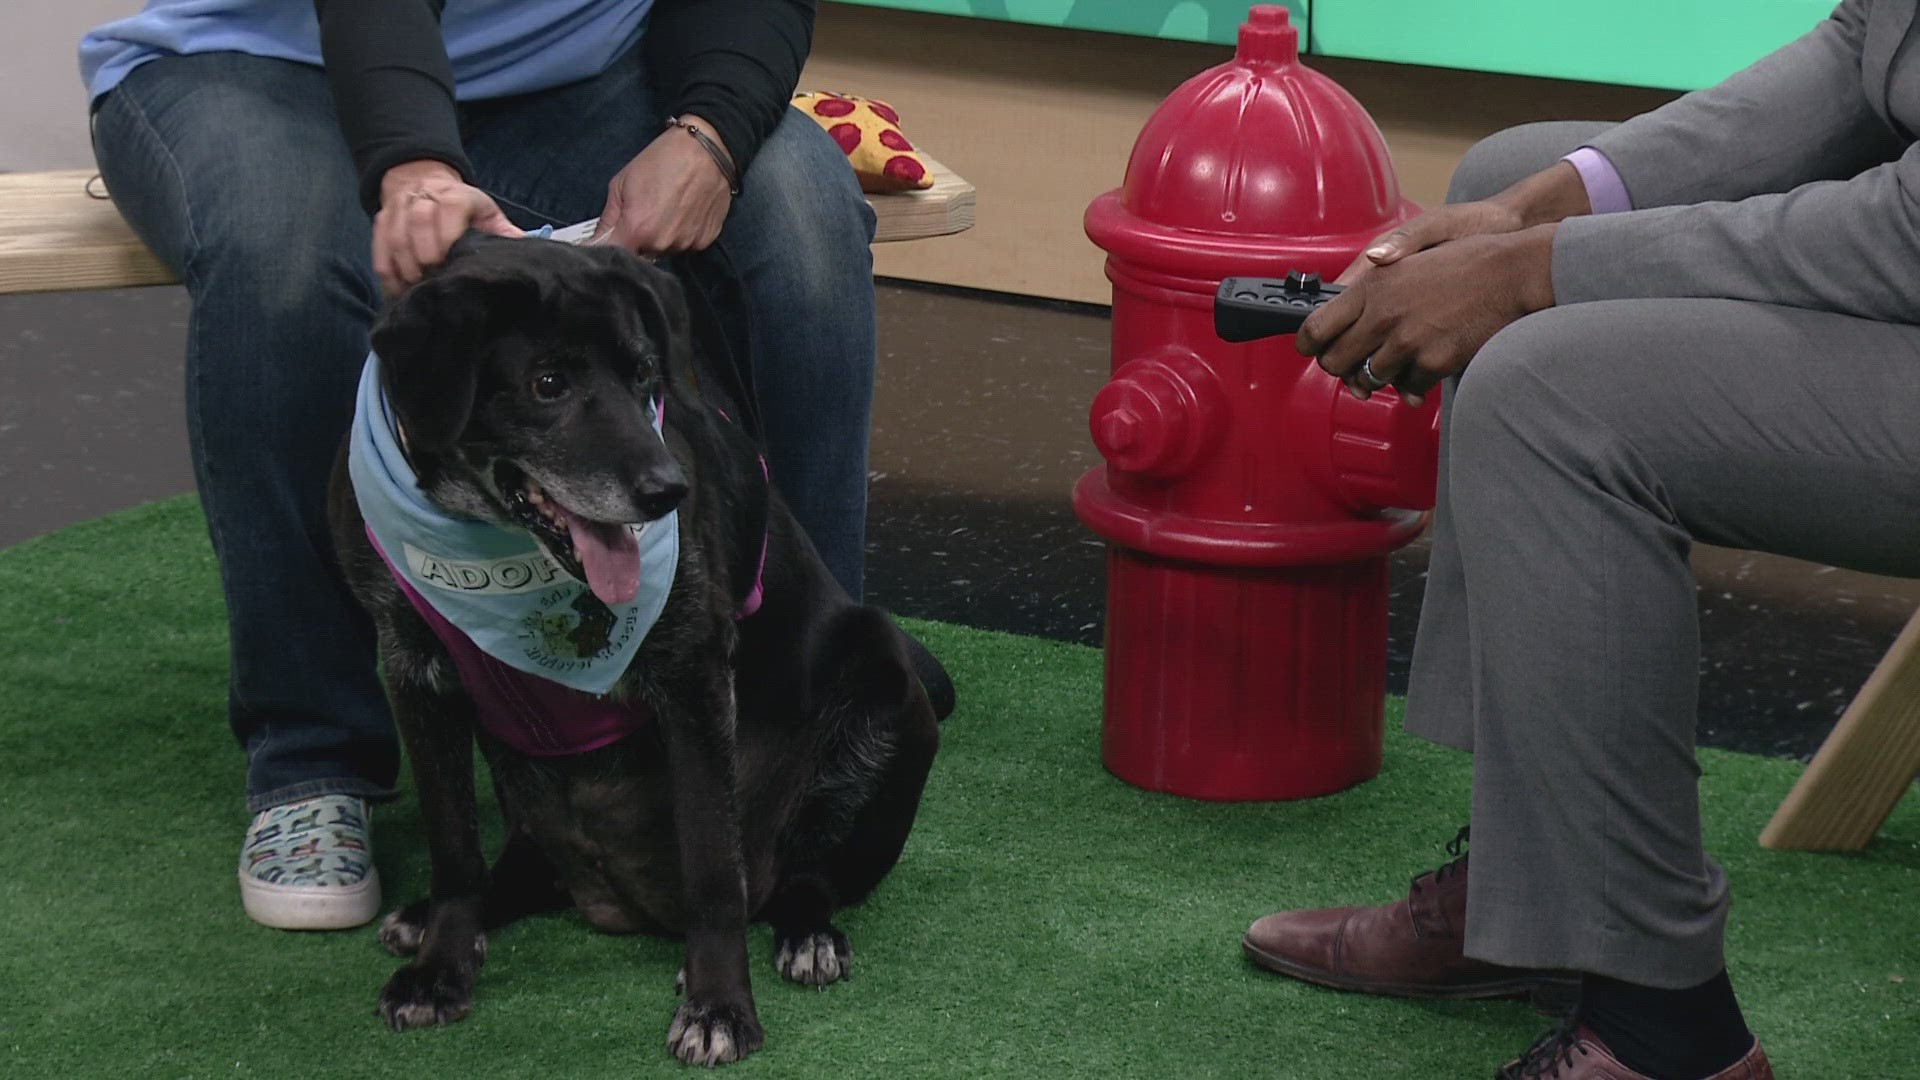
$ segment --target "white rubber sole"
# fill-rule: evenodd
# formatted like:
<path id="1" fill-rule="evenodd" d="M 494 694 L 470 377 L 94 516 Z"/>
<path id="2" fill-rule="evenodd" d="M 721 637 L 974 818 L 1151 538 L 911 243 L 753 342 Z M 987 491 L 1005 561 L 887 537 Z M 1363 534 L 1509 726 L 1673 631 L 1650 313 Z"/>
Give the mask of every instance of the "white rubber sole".
<path id="1" fill-rule="evenodd" d="M 371 922 L 380 909 L 382 899 L 377 870 L 370 870 L 368 876 L 357 885 L 342 887 L 294 886 L 264 882 L 243 872 L 237 874 L 244 909 L 249 918 L 262 925 L 282 930 L 337 930 L 354 928 Z"/>

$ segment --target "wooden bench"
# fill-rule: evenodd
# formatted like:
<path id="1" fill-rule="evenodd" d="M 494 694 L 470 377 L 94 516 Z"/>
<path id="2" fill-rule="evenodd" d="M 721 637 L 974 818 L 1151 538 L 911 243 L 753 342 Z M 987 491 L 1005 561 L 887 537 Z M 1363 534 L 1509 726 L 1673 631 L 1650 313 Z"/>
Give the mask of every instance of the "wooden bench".
<path id="1" fill-rule="evenodd" d="M 0 173 L 0 294 L 150 286 L 176 283 L 173 274 L 143 245 L 120 216 L 92 170 L 29 173 Z M 916 192 L 868 196 L 878 218 L 875 243 L 927 238 L 961 232 L 974 225 L 975 190 L 969 182 L 929 159 L 935 182 L 931 188 Z"/>

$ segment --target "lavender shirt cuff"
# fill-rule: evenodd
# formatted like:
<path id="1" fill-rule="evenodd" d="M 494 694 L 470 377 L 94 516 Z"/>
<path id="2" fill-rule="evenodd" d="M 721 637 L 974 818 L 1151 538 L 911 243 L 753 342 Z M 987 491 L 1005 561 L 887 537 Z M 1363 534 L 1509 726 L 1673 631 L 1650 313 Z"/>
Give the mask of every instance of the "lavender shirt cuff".
<path id="1" fill-rule="evenodd" d="M 1562 159 L 1572 163 L 1580 176 L 1588 196 L 1592 213 L 1596 215 L 1629 211 L 1633 208 L 1631 198 L 1621 177 L 1611 162 L 1599 151 L 1591 147 L 1582 147 Z"/>

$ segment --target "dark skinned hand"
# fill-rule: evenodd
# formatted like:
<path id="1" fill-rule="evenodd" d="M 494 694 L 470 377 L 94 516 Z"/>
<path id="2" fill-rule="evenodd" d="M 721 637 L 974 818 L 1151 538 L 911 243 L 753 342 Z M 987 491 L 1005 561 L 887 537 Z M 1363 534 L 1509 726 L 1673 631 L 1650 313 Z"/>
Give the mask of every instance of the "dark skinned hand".
<path id="1" fill-rule="evenodd" d="M 1571 164 L 1563 161 L 1518 182 L 1496 195 L 1477 201 L 1442 205 L 1376 237 L 1335 281 L 1343 286 L 1359 281 L 1372 267 L 1389 265 L 1405 257 L 1451 241 L 1470 237 L 1515 232 L 1535 225 L 1548 224 L 1591 212 L 1584 182 Z"/>
<path id="2" fill-rule="evenodd" d="M 1553 304 L 1551 226 L 1591 210 L 1580 173 L 1566 161 L 1559 161 L 1488 199 L 1441 206 L 1377 237 L 1334 282 L 1362 295 L 1337 300 L 1311 317 L 1297 339 L 1303 356 L 1314 356 L 1358 398 L 1369 398 L 1375 389 L 1360 367 L 1372 355 L 1374 375 L 1395 384 L 1407 405 L 1419 405 L 1436 382 L 1461 372 L 1490 337 L 1520 316 Z M 1376 285 L 1369 305 L 1363 286 L 1412 256 L 1421 256 L 1421 266 Z M 1448 279 L 1449 273 L 1467 273 L 1490 259 L 1495 262 L 1493 274 Z M 1469 248 L 1438 259 L 1443 249 L 1475 239 Z"/>
<path id="3" fill-rule="evenodd" d="M 1530 313 L 1552 306 L 1551 253 L 1555 224 L 1450 239 L 1367 268 L 1340 295 L 1312 314 L 1296 335 L 1296 348 L 1364 400 L 1379 386 L 1368 381 L 1361 366 L 1368 361 L 1377 383 L 1394 385 L 1407 405 L 1418 406 L 1434 384 L 1465 369 L 1476 353 L 1496 332 Z"/>
<path id="4" fill-rule="evenodd" d="M 732 200 L 725 174 L 690 132 L 673 127 L 665 131 L 628 163 L 610 183 L 607 200 L 590 244 L 614 244 L 645 256 L 662 256 L 703 250 L 713 243 L 724 225 Z M 697 126 L 725 150 L 717 131 L 701 118 L 686 115 L 682 119 Z"/>
<path id="5" fill-rule="evenodd" d="M 1445 205 L 1423 214 L 1380 236 L 1337 278 L 1335 283 L 1344 286 L 1357 282 L 1375 267 L 1389 265 L 1406 257 L 1451 241 L 1477 236 L 1517 232 L 1528 225 L 1518 210 L 1493 200 Z"/>

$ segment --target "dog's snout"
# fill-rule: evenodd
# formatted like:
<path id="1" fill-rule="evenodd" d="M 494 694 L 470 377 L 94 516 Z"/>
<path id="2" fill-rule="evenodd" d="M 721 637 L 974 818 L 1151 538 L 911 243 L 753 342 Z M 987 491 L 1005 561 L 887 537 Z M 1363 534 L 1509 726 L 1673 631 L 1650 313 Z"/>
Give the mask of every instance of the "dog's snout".
<path id="1" fill-rule="evenodd" d="M 647 520 L 655 520 L 674 510 L 683 501 L 689 489 L 686 481 L 673 477 L 662 477 L 644 482 L 637 488 L 634 495 L 636 506 Z"/>

